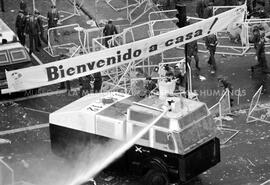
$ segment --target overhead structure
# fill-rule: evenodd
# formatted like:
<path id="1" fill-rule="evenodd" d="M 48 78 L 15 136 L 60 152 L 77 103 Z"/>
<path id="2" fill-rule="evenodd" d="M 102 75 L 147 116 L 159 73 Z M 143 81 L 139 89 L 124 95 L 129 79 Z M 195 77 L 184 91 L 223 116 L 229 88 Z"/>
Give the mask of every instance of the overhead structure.
<path id="1" fill-rule="evenodd" d="M 136 92 L 136 89 L 133 89 L 135 83 L 142 83 L 142 81 L 145 81 L 145 77 L 150 76 L 154 78 L 158 77 L 158 73 L 154 73 L 154 69 L 159 67 L 159 63 L 173 62 L 177 63 L 181 61 L 183 58 L 179 52 L 177 52 L 176 56 L 171 56 L 170 52 L 165 51 L 152 57 L 148 57 L 143 59 L 134 61 L 131 63 L 107 70 L 102 72 L 105 76 L 109 77 L 109 79 L 103 82 L 102 89 L 103 92 L 119 89 L 123 92 L 129 93 Z M 111 38 L 109 41 L 109 47 L 119 46 L 125 44 L 130 43 L 155 36 L 177 29 L 177 27 L 173 21 L 175 21 L 175 18 L 166 18 L 168 19 L 154 20 L 124 29 L 121 33 L 115 35 L 104 37 L 94 38 L 92 45 L 94 51 L 106 49 L 105 45 L 105 41 L 107 38 Z"/>
<path id="2" fill-rule="evenodd" d="M 140 1 L 138 0 L 106 0 L 106 3 L 112 8 L 116 11 L 121 11 L 138 5 Z M 123 4 L 124 1 L 125 1 L 127 2 Z"/>
<path id="3" fill-rule="evenodd" d="M 54 27 L 49 29 L 48 32 L 48 47 L 43 48 L 50 56 L 55 57 L 62 55 L 65 55 L 69 57 L 72 56 L 77 53 L 80 54 L 85 54 L 86 50 L 84 46 L 84 39 L 85 35 L 84 28 L 80 27 L 80 25 L 78 24 L 69 24 L 71 25 L 66 25 Z"/>
<path id="4" fill-rule="evenodd" d="M 133 24 L 135 22 L 140 18 L 146 14 L 149 10 L 155 6 L 152 1 L 153 0 L 141 0 L 137 6 L 135 8 L 128 12 L 128 19 L 130 22 L 130 24 Z"/>
<path id="5" fill-rule="evenodd" d="M 153 0 L 106 0 L 106 3 L 113 9 L 118 12 L 124 10 L 126 10 L 126 18 L 129 22 L 131 24 L 135 23 L 137 21 L 143 16 L 147 16 L 150 11 L 150 10 L 155 11 L 159 10 L 158 9 L 158 7 L 151 1 Z M 124 2 L 126 3 L 123 3 Z"/>
<path id="6" fill-rule="evenodd" d="M 80 16 L 80 12 L 79 8 L 83 5 L 84 0 L 81 1 L 80 4 L 76 1 L 78 0 L 68 0 L 67 3 L 71 4 L 69 3 L 73 4 L 71 5 L 73 10 L 71 12 L 66 10 L 61 10 L 60 8 L 59 13 L 64 15 L 62 19 L 60 16 L 60 23 L 75 16 Z"/>

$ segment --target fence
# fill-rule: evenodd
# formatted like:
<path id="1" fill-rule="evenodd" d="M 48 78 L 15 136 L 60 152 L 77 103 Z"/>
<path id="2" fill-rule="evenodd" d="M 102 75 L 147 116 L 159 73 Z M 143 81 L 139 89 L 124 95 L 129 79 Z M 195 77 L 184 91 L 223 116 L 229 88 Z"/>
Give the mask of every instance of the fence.
<path id="1" fill-rule="evenodd" d="M 47 53 L 53 57 L 64 55 L 71 56 L 80 46 L 84 51 L 86 50 L 82 47 L 84 46 L 82 40 L 84 36 L 84 29 L 77 24 L 69 24 L 71 25 L 57 26 L 59 27 L 50 28 L 48 31 L 48 47 L 44 48 L 44 49 Z"/>
<path id="2" fill-rule="evenodd" d="M 0 184 L 3 185 L 14 185 L 14 172 L 12 168 L 6 163 L 1 159 L 0 160 Z"/>

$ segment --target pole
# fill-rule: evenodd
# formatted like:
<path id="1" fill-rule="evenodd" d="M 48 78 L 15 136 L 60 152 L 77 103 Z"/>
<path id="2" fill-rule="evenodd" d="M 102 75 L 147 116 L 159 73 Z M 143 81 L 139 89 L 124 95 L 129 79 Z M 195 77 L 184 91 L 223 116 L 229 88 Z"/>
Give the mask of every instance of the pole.
<path id="1" fill-rule="evenodd" d="M 186 57 L 188 57 L 187 52 L 187 45 L 186 43 L 184 49 L 185 57 L 185 61 L 186 75 L 185 89 L 186 93 L 186 98 L 190 97 L 189 96 L 188 88 L 189 74 L 188 62 L 188 58 Z"/>
<path id="2" fill-rule="evenodd" d="M 185 27 L 187 24 L 186 9 L 186 5 L 185 5 L 181 3 L 177 2 L 175 6 L 175 8 L 176 8 L 178 12 L 176 16 L 178 19 L 177 26 L 180 28 Z M 189 72 L 188 66 L 187 51 L 187 45 L 186 43 L 184 49 L 185 59 L 186 77 L 185 88 L 186 94 L 187 99 L 188 97 L 188 80 L 189 76 L 188 72 Z"/>
<path id="3" fill-rule="evenodd" d="M 35 4 L 35 0 L 33 0 L 33 14 L 36 9 Z"/>

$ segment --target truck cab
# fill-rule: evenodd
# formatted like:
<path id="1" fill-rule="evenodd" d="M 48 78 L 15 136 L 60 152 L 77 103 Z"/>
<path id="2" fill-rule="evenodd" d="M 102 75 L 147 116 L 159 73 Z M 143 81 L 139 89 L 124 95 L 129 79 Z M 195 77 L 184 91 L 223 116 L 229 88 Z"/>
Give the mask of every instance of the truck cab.
<path id="1" fill-rule="evenodd" d="M 185 98 L 181 96 L 173 97 L 163 97 L 153 96 L 142 98 L 117 92 L 109 92 L 111 93 L 90 94 L 58 110 L 50 115 L 50 126 L 51 148 L 54 153 L 61 156 L 70 156 L 70 154 L 79 153 L 92 142 L 104 142 L 104 140 L 115 140 L 121 142 L 129 141 L 132 138 L 161 114 L 164 106 L 170 107 L 168 112 L 160 119 L 155 124 L 155 125 L 116 161 L 118 167 L 129 170 L 134 173 L 143 176 L 144 184 L 149 185 L 166 185 L 171 182 L 186 182 L 214 166 L 220 161 L 220 147 L 219 140 L 216 136 L 216 126 L 212 117 L 205 103 Z"/>
<path id="2" fill-rule="evenodd" d="M 7 83 L 5 73 L 5 71 L 13 70 L 26 67 L 30 67 L 31 65 L 31 59 L 28 53 L 25 48 L 19 41 L 17 36 L 16 35 L 0 17 L 0 89 L 4 89 L 7 88 Z"/>

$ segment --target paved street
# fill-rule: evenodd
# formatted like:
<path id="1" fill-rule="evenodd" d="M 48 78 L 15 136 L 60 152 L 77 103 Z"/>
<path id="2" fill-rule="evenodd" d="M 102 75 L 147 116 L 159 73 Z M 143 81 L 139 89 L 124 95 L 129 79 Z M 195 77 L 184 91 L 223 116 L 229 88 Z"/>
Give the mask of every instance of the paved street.
<path id="1" fill-rule="evenodd" d="M 250 123 L 246 123 L 247 112 L 253 95 L 262 84 L 263 88 L 260 104 L 268 103 L 270 99 L 270 76 L 266 74 L 256 73 L 252 74 L 249 67 L 257 62 L 253 55 L 242 56 L 218 55 L 216 57 L 218 69 L 216 74 L 210 74 L 210 70 L 207 64 L 207 54 L 199 53 L 201 72 L 196 71 L 194 62 L 192 64 L 193 88 L 199 95 L 199 99 L 204 102 L 210 107 L 216 103 L 220 97 L 220 94 L 213 94 L 214 91 L 222 91 L 222 88 L 218 86 L 217 78 L 219 75 L 226 76 L 233 86 L 234 90 L 239 90 L 240 96 L 234 95 L 234 113 L 232 121 L 224 121 L 225 126 L 231 129 L 236 129 L 240 132 L 222 146 L 221 153 L 221 162 L 216 166 L 202 174 L 186 185 L 259 185 L 270 179 L 270 124 L 258 121 Z M 28 182 L 34 185 L 62 185 L 68 179 L 74 177 L 77 169 L 75 164 L 71 164 L 51 153 L 48 123 L 50 113 L 79 98 L 78 93 L 62 93 L 60 92 L 55 95 L 41 97 L 6 103 L 1 103 L 7 99 L 5 96 L 0 98 L 0 139 L 6 139 L 9 143 L 4 142 L 0 146 L 0 155 L 3 160 L 14 169 L 15 179 L 16 182 L 23 181 Z M 96 4 L 94 0 L 84 1 L 82 8 L 81 16 L 75 16 L 63 22 L 64 25 L 69 24 L 78 23 L 83 27 L 90 27 L 86 23 L 90 16 L 96 19 L 97 23 L 99 23 L 110 18 L 114 20 L 122 20 L 125 25 L 126 11 L 117 12 L 107 5 L 104 0 L 99 0 Z M 140 178 L 106 171 L 99 174 L 96 178 L 98 185 L 108 184 L 113 185 L 140 185 Z M 18 4 L 12 1 L 5 1 L 6 13 L 0 12 L 1 18 L 14 30 L 15 15 L 16 17 L 19 8 Z M 46 1 L 36 0 L 36 7 L 45 17 L 50 5 L 50 1 Z M 53 58 L 44 51 L 35 54 L 43 64 L 55 61 L 60 57 Z M 187 6 L 187 11 L 189 16 L 194 16 L 195 5 L 195 1 L 188 0 L 185 2 Z M 56 2 L 60 9 L 72 11 L 70 4 L 64 0 L 60 0 Z M 55 85 L 48 87 L 43 87 L 41 92 L 48 92 L 57 91 L 59 85 Z M 221 139 L 225 140 L 231 136 L 231 132 L 225 131 L 220 134 Z M 146 22 L 149 16 L 145 15 L 140 18 L 135 24 Z M 78 80 L 72 81 L 72 88 L 78 87 Z M 27 1 L 30 10 L 32 6 L 32 1 Z M 32 65 L 40 65 L 34 59 Z M 98 160 L 98 154 L 91 160 Z M 183 51 L 178 49 L 174 51 L 183 53 Z M 112 177 L 112 179 L 105 181 L 107 177 Z M 267 55 L 268 62 L 270 60 L 269 54 Z M 200 79 L 201 76 L 205 77 L 205 80 Z"/>

